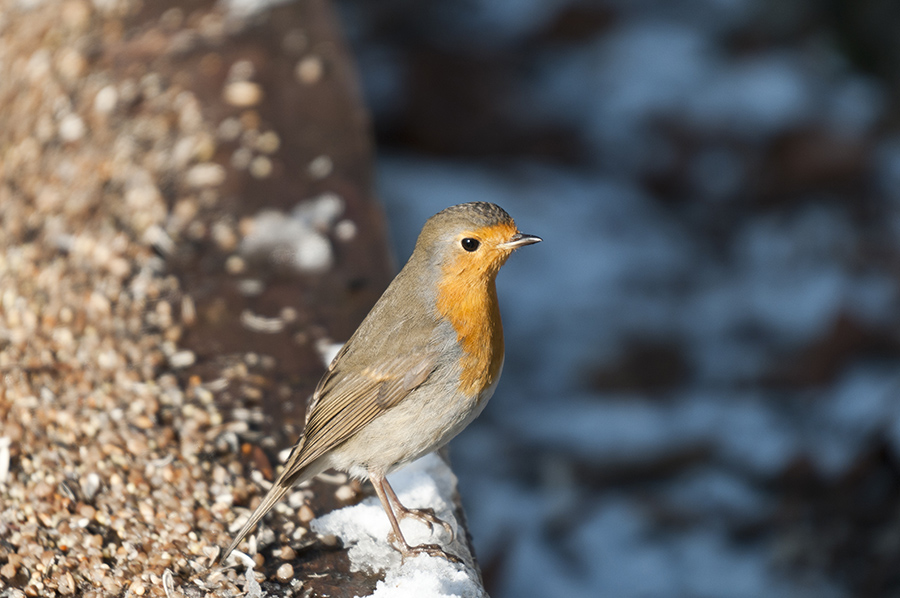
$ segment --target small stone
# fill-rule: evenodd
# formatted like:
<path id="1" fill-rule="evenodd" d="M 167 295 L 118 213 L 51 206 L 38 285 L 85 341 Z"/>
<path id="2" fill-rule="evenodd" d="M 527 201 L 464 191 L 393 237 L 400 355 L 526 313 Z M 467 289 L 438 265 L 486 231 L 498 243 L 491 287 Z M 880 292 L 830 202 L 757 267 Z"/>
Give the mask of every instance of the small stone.
<path id="1" fill-rule="evenodd" d="M 87 500 L 91 500 L 95 497 L 101 486 L 101 479 L 97 473 L 93 472 L 81 479 L 80 484 L 83 495 Z"/>
<path id="2" fill-rule="evenodd" d="M 327 177 L 333 171 L 333 163 L 330 157 L 321 154 L 310 162 L 307 169 L 310 175 L 317 180 Z"/>
<path id="3" fill-rule="evenodd" d="M 231 255 L 226 259 L 225 266 L 226 271 L 230 274 L 239 274 L 245 271 L 246 267 L 246 263 L 242 257 L 235 255 Z"/>
<path id="4" fill-rule="evenodd" d="M 344 219 L 337 223 L 335 227 L 335 237 L 339 240 L 345 242 L 352 240 L 357 235 L 357 226 L 352 220 Z"/>
<path id="5" fill-rule="evenodd" d="M 295 75 L 299 81 L 305 84 L 312 84 L 318 82 L 322 78 L 324 71 L 324 67 L 322 59 L 317 56 L 308 56 L 299 61 L 295 69 Z"/>
<path id="6" fill-rule="evenodd" d="M 315 515 L 312 509 L 307 504 L 303 504 L 299 509 L 297 514 L 298 518 L 302 523 L 307 524 L 315 518 Z"/>
<path id="7" fill-rule="evenodd" d="M 292 579 L 294 575 L 294 571 L 292 565 L 289 563 L 284 563 L 277 569 L 276 573 L 276 577 L 281 583 L 286 583 Z"/>
<path id="8" fill-rule="evenodd" d="M 289 546 L 286 546 L 281 549 L 280 558 L 285 561 L 293 561 L 296 557 L 296 553 L 293 548 Z"/>
<path id="9" fill-rule="evenodd" d="M 172 368 L 178 369 L 188 367 L 194 364 L 196 360 L 196 356 L 193 351 L 187 350 L 183 350 L 172 354 L 169 358 L 169 362 Z"/>
<path id="10" fill-rule="evenodd" d="M 269 177 L 272 172 L 273 168 L 271 160 L 265 156 L 258 156 L 252 160 L 249 167 L 249 172 L 254 178 L 263 179 Z"/>
<path id="11" fill-rule="evenodd" d="M 239 119 L 234 117 L 230 117 L 223 120 L 219 125 L 217 129 L 217 135 L 224 141 L 235 141 L 241 134 L 243 128 Z"/>
<path id="12" fill-rule="evenodd" d="M 346 484 L 339 487 L 335 492 L 335 497 L 339 500 L 345 502 L 353 499 L 356 495 L 355 491 L 350 485 L 346 485 Z"/>
<path id="13" fill-rule="evenodd" d="M 336 535 L 332 534 L 328 534 L 320 537 L 320 540 L 322 544 L 328 547 L 332 547 L 337 545 L 338 539 Z"/>
<path id="14" fill-rule="evenodd" d="M 67 79 L 74 80 L 82 75 L 87 65 L 86 61 L 80 52 L 72 48 L 68 48 L 61 51 L 57 63 L 60 74 Z"/>
<path id="15" fill-rule="evenodd" d="M 298 238 L 295 242 L 295 247 L 294 264 L 299 270 L 307 272 L 320 272 L 329 269 L 333 262 L 333 252 L 329 240 L 324 236 L 316 232 L 311 232 Z"/>
<path id="16" fill-rule="evenodd" d="M 255 142 L 255 146 L 258 151 L 268 154 L 276 152 L 280 146 L 280 137 L 273 131 L 266 131 L 258 136 Z"/>
<path id="17" fill-rule="evenodd" d="M 114 85 L 107 85 L 98 92 L 94 100 L 94 110 L 101 114 L 108 114 L 114 110 L 118 102 L 118 92 Z"/>
<path id="18" fill-rule="evenodd" d="M 97 358 L 97 363 L 100 368 L 107 370 L 115 370 L 119 363 L 118 356 L 114 350 L 111 349 L 100 353 Z"/>
<path id="19" fill-rule="evenodd" d="M 78 115 L 70 113 L 65 116 L 60 122 L 59 127 L 59 134 L 61 139 L 66 142 L 72 142 L 80 140 L 84 136 L 86 129 L 83 121 Z"/>
<path id="20" fill-rule="evenodd" d="M 257 83 L 249 81 L 236 81 L 226 85 L 223 91 L 223 97 L 227 104 L 237 107 L 249 107 L 257 105 L 262 99 L 263 95 L 262 87 Z"/>
<path id="21" fill-rule="evenodd" d="M 265 289 L 265 285 L 262 280 L 251 278 L 240 280 L 237 285 L 240 293 L 245 296 L 251 297 L 260 295 Z"/>
<path id="22" fill-rule="evenodd" d="M 218 186 L 224 182 L 226 175 L 226 171 L 221 165 L 213 163 L 202 163 L 194 166 L 185 174 L 186 182 L 189 186 L 197 188 Z"/>
<path id="23" fill-rule="evenodd" d="M 253 152 L 249 149 L 245 147 L 238 147 L 233 153 L 231 159 L 231 165 L 238 170 L 242 170 L 248 168 L 253 160 Z"/>
<path id="24" fill-rule="evenodd" d="M 239 60 L 234 63 L 231 66 L 228 73 L 228 79 L 231 81 L 246 81 L 252 78 L 255 74 L 255 68 L 253 64 L 250 60 Z"/>
<path id="25" fill-rule="evenodd" d="M 65 595 L 69 595 L 74 594 L 75 590 L 75 582 L 73 577 L 69 571 L 66 571 L 64 575 L 61 578 L 58 584 L 58 590 L 60 594 Z"/>
<path id="26" fill-rule="evenodd" d="M 213 239 L 221 250 L 228 252 L 233 251 L 237 246 L 237 235 L 231 226 L 227 222 L 219 220 L 214 223 L 211 231 Z"/>
<path id="27" fill-rule="evenodd" d="M 79 31 L 83 29 L 90 23 L 91 9 L 88 3 L 77 0 L 73 0 L 62 3 L 60 14 L 63 23 L 68 27 L 74 30 Z"/>

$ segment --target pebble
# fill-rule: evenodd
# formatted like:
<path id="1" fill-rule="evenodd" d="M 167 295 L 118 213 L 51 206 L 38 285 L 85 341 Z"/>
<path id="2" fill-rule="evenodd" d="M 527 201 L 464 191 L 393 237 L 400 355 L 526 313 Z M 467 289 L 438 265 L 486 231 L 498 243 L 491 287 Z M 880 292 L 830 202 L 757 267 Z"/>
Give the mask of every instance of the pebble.
<path id="1" fill-rule="evenodd" d="M 246 263 L 243 258 L 237 255 L 231 255 L 226 259 L 225 268 L 228 273 L 233 275 L 243 273 L 246 268 Z"/>
<path id="2" fill-rule="evenodd" d="M 308 504 L 304 504 L 298 509 L 297 514 L 298 518 L 302 523 L 307 524 L 315 518 L 315 514 L 311 508 Z"/>
<path id="3" fill-rule="evenodd" d="M 188 186 L 196 188 L 213 187 L 220 185 L 224 182 L 226 175 L 226 171 L 221 165 L 213 163 L 202 163 L 194 166 L 189 169 L 185 176 L 185 180 Z"/>
<path id="4" fill-rule="evenodd" d="M 258 136 L 255 142 L 255 148 L 262 153 L 271 154 L 275 152 L 279 149 L 281 141 L 278 135 L 273 131 L 266 131 Z"/>
<path id="5" fill-rule="evenodd" d="M 229 117 L 220 122 L 217 131 L 217 136 L 224 141 L 230 142 L 235 140 L 242 134 L 243 128 L 240 119 L 233 117 Z"/>
<path id="6" fill-rule="evenodd" d="M 230 162 L 234 169 L 243 170 L 248 168 L 253 160 L 253 152 L 249 149 L 245 147 L 238 147 L 232 154 Z"/>
<path id="7" fill-rule="evenodd" d="M 93 107 L 95 111 L 101 114 L 109 114 L 116 108 L 118 101 L 118 92 L 114 85 L 107 85 L 98 91 L 95 97 Z"/>
<path id="8" fill-rule="evenodd" d="M 91 472 L 81 479 L 80 484 L 83 495 L 88 500 L 93 500 L 99 490 L 101 485 L 101 481 L 100 477 L 97 473 Z"/>
<path id="9" fill-rule="evenodd" d="M 280 558 L 285 561 L 291 561 L 296 558 L 296 554 L 294 550 L 291 546 L 284 546 L 281 550 L 280 554 Z"/>
<path id="10" fill-rule="evenodd" d="M 249 169 L 250 174 L 255 178 L 260 179 L 268 178 L 271 174 L 273 170 L 273 166 L 271 160 L 265 156 L 257 156 L 250 162 Z"/>
<path id="11" fill-rule="evenodd" d="M 324 236 L 316 232 L 311 232 L 295 240 L 295 249 L 294 264 L 299 270 L 307 272 L 320 272 L 329 269 L 333 263 L 333 253 L 330 241 Z"/>
<path id="12" fill-rule="evenodd" d="M 226 85 L 223 91 L 223 98 L 225 102 L 233 106 L 244 108 L 254 106 L 260 103 L 263 97 L 263 91 L 261 86 L 255 82 L 247 81 L 236 81 Z"/>
<path id="13" fill-rule="evenodd" d="M 285 583 L 291 580 L 294 575 L 294 571 L 293 566 L 289 563 L 284 563 L 280 566 L 279 566 L 276 572 L 276 577 L 280 582 Z"/>
<path id="14" fill-rule="evenodd" d="M 298 80 L 305 84 L 314 84 L 321 80 L 324 72 L 324 67 L 322 59 L 317 56 L 308 56 L 298 62 L 295 69 L 295 74 Z"/>
<path id="15" fill-rule="evenodd" d="M 227 76 L 230 81 L 245 81 L 251 79 L 255 74 L 256 70 L 254 64 L 249 60 L 239 60 L 234 62 L 230 68 Z"/>
<path id="16" fill-rule="evenodd" d="M 70 113 L 65 116 L 60 122 L 59 127 L 59 134 L 61 139 L 65 142 L 74 142 L 80 140 L 85 135 L 86 129 L 84 122 L 78 115 Z"/>
<path id="17" fill-rule="evenodd" d="M 341 485 L 335 492 L 335 497 L 339 500 L 345 502 L 349 501 L 356 497 L 356 491 L 349 485 Z"/>
<path id="18" fill-rule="evenodd" d="M 169 363 L 174 369 L 179 369 L 191 366 L 196 362 L 196 356 L 192 350 L 183 350 L 172 354 L 169 358 Z"/>
<path id="19" fill-rule="evenodd" d="M 221 251 L 230 252 L 236 249 L 238 241 L 237 235 L 232 226 L 223 220 L 219 220 L 214 223 L 211 231 L 213 239 Z"/>
<path id="20" fill-rule="evenodd" d="M 349 241 L 355 238 L 357 233 L 357 226 L 353 220 L 345 219 L 338 222 L 335 226 L 335 237 L 339 240 L 345 242 Z"/>
<path id="21" fill-rule="evenodd" d="M 87 65 L 86 61 L 82 54 L 73 48 L 66 48 L 60 52 L 57 62 L 58 70 L 63 77 L 70 80 L 74 80 L 82 75 Z"/>
<path id="22" fill-rule="evenodd" d="M 308 165 L 307 169 L 311 177 L 316 180 L 322 179 L 330 175 L 333 169 L 333 163 L 330 157 L 324 155 L 320 155 L 313 159 Z"/>

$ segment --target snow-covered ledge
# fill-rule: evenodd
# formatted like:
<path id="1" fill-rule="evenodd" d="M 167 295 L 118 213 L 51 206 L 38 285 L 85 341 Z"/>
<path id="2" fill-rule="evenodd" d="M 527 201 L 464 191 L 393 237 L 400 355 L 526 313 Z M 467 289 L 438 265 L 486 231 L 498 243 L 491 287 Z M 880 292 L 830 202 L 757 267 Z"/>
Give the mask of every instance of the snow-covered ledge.
<path id="1" fill-rule="evenodd" d="M 372 598 L 480 598 L 486 596 L 478 569 L 466 539 L 466 529 L 457 521 L 455 500 L 457 479 L 448 465 L 438 454 L 431 454 L 388 476 L 401 502 L 409 508 L 433 508 L 437 516 L 451 525 L 455 538 L 452 542 L 443 528 L 437 525 L 432 532 L 427 525 L 413 518 L 401 520 L 402 531 L 410 544 L 436 543 L 465 562 L 453 563 L 446 559 L 425 554 L 404 558 L 387 541 L 391 525 L 377 497 L 371 497 L 358 504 L 333 511 L 311 522 L 312 529 L 322 535 L 333 534 L 341 538 L 348 551 L 352 570 L 376 574 L 384 573 L 384 580 L 378 583 Z"/>

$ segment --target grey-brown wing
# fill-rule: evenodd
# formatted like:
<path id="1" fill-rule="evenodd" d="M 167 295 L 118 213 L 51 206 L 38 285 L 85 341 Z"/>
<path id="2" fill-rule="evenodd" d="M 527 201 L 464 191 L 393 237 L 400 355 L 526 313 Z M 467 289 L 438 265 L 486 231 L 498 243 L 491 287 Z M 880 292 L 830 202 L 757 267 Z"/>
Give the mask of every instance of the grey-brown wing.
<path id="1" fill-rule="evenodd" d="M 346 352 L 342 350 L 335 359 L 316 389 L 308 411 L 306 427 L 303 436 L 290 455 L 282 471 L 260 505 L 256 508 L 218 561 L 222 563 L 259 520 L 288 492 L 295 482 L 303 476 L 308 465 L 345 440 L 386 410 L 395 405 L 426 380 L 436 367 L 438 354 L 426 351 L 411 353 L 356 371 L 343 371 L 341 356 Z"/>
<path id="2" fill-rule="evenodd" d="M 386 410 L 391 408 L 426 381 L 437 365 L 437 353 L 433 351 L 413 352 L 369 366 L 358 371 L 348 371 L 341 365 L 340 354 L 332 364 L 332 368 L 321 381 L 310 404 L 306 425 L 300 446 L 286 465 L 286 469 L 293 469 L 297 472 L 343 442 Z"/>

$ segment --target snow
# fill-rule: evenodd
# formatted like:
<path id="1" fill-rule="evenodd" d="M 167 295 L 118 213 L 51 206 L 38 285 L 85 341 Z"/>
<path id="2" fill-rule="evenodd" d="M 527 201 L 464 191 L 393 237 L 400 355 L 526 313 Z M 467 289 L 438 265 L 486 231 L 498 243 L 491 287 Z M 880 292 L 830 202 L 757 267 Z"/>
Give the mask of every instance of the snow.
<path id="1" fill-rule="evenodd" d="M 276 210 L 266 209 L 255 215 L 250 224 L 250 231 L 240 243 L 240 252 L 245 256 L 263 255 L 272 262 L 287 265 L 303 273 L 313 273 L 326 270 L 332 266 L 334 258 L 332 245 L 326 233 L 334 226 L 344 209 L 343 199 L 333 194 L 327 193 L 300 203 L 288 214 Z"/>
<path id="2" fill-rule="evenodd" d="M 453 563 L 442 557 L 423 554 L 405 558 L 388 543 L 390 523 L 377 497 L 372 497 L 359 504 L 339 509 L 316 519 L 311 524 L 312 529 L 322 535 L 332 534 L 341 538 L 348 551 L 352 571 L 362 570 L 371 573 L 385 571 L 385 579 L 379 582 L 372 596 L 376 598 L 477 598 L 485 595 L 477 574 L 471 567 L 473 557 L 461 539 L 465 537 L 465 530 L 460 529 L 454 515 L 453 495 L 456 490 L 456 477 L 441 457 L 432 453 L 387 477 L 402 504 L 409 508 L 433 508 L 437 517 L 451 525 L 455 537 L 451 542 L 442 526 L 437 526 L 432 530 L 420 521 L 409 518 L 401 520 L 401 528 L 408 543 L 413 545 L 438 543 L 446 551 L 463 559 L 467 565 Z"/>

